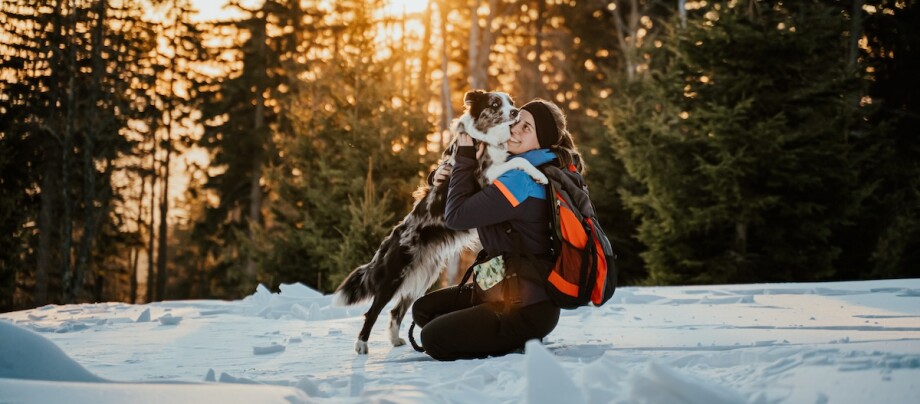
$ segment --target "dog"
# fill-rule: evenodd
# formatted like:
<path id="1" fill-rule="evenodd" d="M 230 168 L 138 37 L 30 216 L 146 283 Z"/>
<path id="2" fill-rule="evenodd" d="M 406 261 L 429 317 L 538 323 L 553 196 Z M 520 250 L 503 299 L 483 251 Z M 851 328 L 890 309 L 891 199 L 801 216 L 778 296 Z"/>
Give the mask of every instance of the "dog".
<path id="1" fill-rule="evenodd" d="M 455 231 L 446 227 L 445 218 L 448 180 L 432 187 L 424 186 L 417 193 L 418 198 L 410 212 L 385 238 L 371 260 L 352 271 L 335 291 L 334 302 L 340 306 L 351 305 L 373 299 L 355 343 L 355 352 L 367 355 L 370 332 L 383 308 L 393 299 L 399 301 L 391 311 L 388 332 L 392 346 L 403 346 L 406 341 L 399 337 L 399 329 L 406 312 L 416 299 L 423 295 L 439 276 L 440 270 L 448 258 L 467 248 L 477 251 L 480 247 L 476 230 Z M 456 140 L 458 133 L 465 132 L 478 141 L 486 143 L 486 151 L 480 159 L 476 175 L 483 187 L 506 171 L 512 169 L 523 169 L 545 184 L 546 177 L 522 157 L 505 162 L 508 154 L 504 144 L 510 137 L 510 128 L 519 118 L 519 112 L 508 93 L 477 91 L 467 92 L 464 97 L 465 113 L 452 124 L 454 139 L 442 155 L 441 162 L 453 165 L 457 149 Z"/>
<path id="2" fill-rule="evenodd" d="M 473 91 L 465 95 L 466 112 L 452 124 L 452 130 L 453 134 L 467 133 L 474 139 L 486 144 L 486 151 L 480 159 L 480 169 L 484 175 L 479 175 L 480 185 L 484 186 L 492 182 L 502 174 L 513 169 L 519 169 L 524 171 L 540 184 L 549 184 L 546 176 L 524 158 L 517 157 L 507 161 L 508 153 L 506 143 L 510 138 L 511 134 L 510 127 L 518 121 L 519 110 L 515 109 L 510 112 L 514 119 L 510 122 L 501 120 L 502 113 L 495 113 L 508 106 L 501 103 L 501 98 L 482 91 Z M 493 112 L 487 115 L 484 111 L 477 114 L 473 114 L 484 105 Z M 510 101 L 510 96 L 504 93 L 497 93 L 507 97 Z M 510 108 L 514 108 L 512 100 Z"/>

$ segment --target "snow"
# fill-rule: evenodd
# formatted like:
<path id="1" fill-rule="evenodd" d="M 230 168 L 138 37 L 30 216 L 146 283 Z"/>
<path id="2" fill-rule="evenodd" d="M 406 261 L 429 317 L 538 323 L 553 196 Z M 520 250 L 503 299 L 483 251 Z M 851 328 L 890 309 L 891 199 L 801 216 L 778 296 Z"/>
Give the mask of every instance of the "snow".
<path id="1" fill-rule="evenodd" d="M 384 320 L 378 321 L 369 341 L 370 355 L 356 355 L 352 347 L 368 306 L 334 307 L 331 295 L 323 295 L 300 284 L 282 285 L 277 294 L 261 286 L 253 294 L 239 301 L 172 301 L 141 305 L 106 303 L 43 307 L 0 315 L 0 402 L 122 403 L 127 402 L 386 402 L 675 403 L 915 403 L 920 395 L 920 279 L 854 282 L 621 288 L 604 307 L 564 311 L 557 329 L 541 343 L 531 340 L 523 353 L 481 360 L 438 362 L 407 347 L 391 347 Z M 401 332 L 404 338 L 409 326 L 404 323 Z"/>

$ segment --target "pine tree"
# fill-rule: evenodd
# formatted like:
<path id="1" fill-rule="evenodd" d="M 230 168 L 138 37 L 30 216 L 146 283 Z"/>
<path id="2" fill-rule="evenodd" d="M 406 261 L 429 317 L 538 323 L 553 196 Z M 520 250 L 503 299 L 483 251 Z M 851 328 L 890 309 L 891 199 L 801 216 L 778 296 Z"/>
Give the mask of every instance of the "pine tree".
<path id="1" fill-rule="evenodd" d="M 59 168 L 51 164 L 40 164 L 45 153 L 55 146 L 50 135 L 40 136 L 40 123 L 34 118 L 38 110 L 48 103 L 49 93 L 37 90 L 48 83 L 49 75 L 40 73 L 39 64 L 48 61 L 47 57 L 43 60 L 40 55 L 49 55 L 55 44 L 50 39 L 51 33 L 41 28 L 48 25 L 53 18 L 50 12 L 40 13 L 38 9 L 24 1 L 0 3 L 0 36 L 5 38 L 0 44 L 0 141 L 0 233 L 0 249 L 5 252 L 0 257 L 0 310 L 18 308 L 23 302 L 16 298 L 24 287 L 22 272 L 29 267 L 30 257 L 27 252 L 31 244 L 43 247 L 44 259 L 38 259 L 35 277 L 43 277 L 43 282 L 34 286 L 35 293 L 41 294 L 40 301 L 44 302 L 48 299 L 47 280 L 54 272 L 51 260 L 51 232 L 45 230 L 52 227 L 50 212 L 52 199 L 27 191 L 39 184 L 46 189 L 52 184 L 41 182 L 42 178 L 49 180 L 60 178 L 56 175 L 41 175 L 41 173 L 60 172 Z M 30 229 L 23 225 L 37 217 L 41 232 L 36 236 L 36 229 Z"/>
<path id="2" fill-rule="evenodd" d="M 266 1 L 257 9 L 248 9 L 238 2 L 230 3 L 244 13 L 244 18 L 215 26 L 227 36 L 244 39 L 242 43 L 234 43 L 230 50 L 238 52 L 241 66 L 216 82 L 215 89 L 204 93 L 206 100 L 202 108 L 202 119 L 205 123 L 205 132 L 199 144 L 210 151 L 212 167 L 220 170 L 208 179 L 206 189 L 220 200 L 218 206 L 209 208 L 197 230 L 198 240 L 220 240 L 209 246 L 217 257 L 218 276 L 230 295 L 251 291 L 260 277 L 251 251 L 256 241 L 255 229 L 263 224 L 265 167 L 277 156 L 275 141 L 290 132 L 288 119 L 280 111 L 294 86 L 290 81 L 303 71 L 299 53 L 307 42 L 301 36 L 310 29 L 303 25 L 304 13 L 299 1 Z"/>
<path id="3" fill-rule="evenodd" d="M 402 82 L 392 79 L 390 67 L 398 61 L 402 54 L 381 55 L 376 53 L 374 40 L 379 26 L 371 15 L 375 5 L 362 2 L 337 3 L 338 10 L 323 21 L 329 34 L 314 39 L 314 45 L 339 51 L 326 53 L 317 48 L 307 80 L 298 82 L 291 108 L 285 111 L 292 121 L 294 130 L 290 136 L 279 139 L 278 153 L 285 156 L 271 167 L 268 183 L 273 203 L 264 231 L 264 244 L 259 247 L 259 263 L 273 284 L 300 281 L 324 291 L 331 291 L 338 285 L 333 282 L 341 278 L 359 264 L 369 260 L 382 238 L 374 240 L 380 230 L 390 228 L 408 212 L 423 169 L 431 163 L 425 140 L 431 128 L 426 115 L 403 98 L 393 96 L 401 93 Z M 372 171 L 375 190 L 367 191 L 367 170 Z M 381 209 L 365 209 L 368 201 L 377 199 Z M 351 15 L 347 25 L 336 19 L 342 15 Z M 354 234 L 361 229 L 377 229 L 368 234 Z M 370 159 L 370 169 L 358 163 Z M 349 200 L 355 210 L 348 212 Z M 327 60 L 322 54 L 333 55 Z"/>
<path id="4" fill-rule="evenodd" d="M 122 131 L 140 105 L 130 85 L 138 75 L 135 63 L 149 42 L 137 34 L 136 24 L 140 15 L 138 2 L 130 2 L 58 0 L 43 2 L 5 2 L 2 9 L 4 38 L 10 40 L 0 51 L 3 55 L 4 119 L 2 127 L 4 146 L 12 145 L 11 158 L 25 171 L 14 180 L 4 172 L 4 183 L 11 185 L 10 200 L 19 200 L 20 224 L 24 231 L 17 239 L 25 250 L 11 245 L 10 250 L 21 263 L 19 287 L 28 289 L 24 300 L 72 302 L 89 298 L 83 287 L 93 284 L 100 259 L 96 244 L 107 235 L 105 229 L 118 218 L 111 215 L 112 202 L 118 199 L 112 178 L 121 169 L 115 161 L 132 149 L 134 143 Z M 22 297 L 24 293 L 10 293 Z"/>
<path id="5" fill-rule="evenodd" d="M 677 28 L 654 58 L 668 61 L 667 67 L 654 72 L 650 78 L 629 86 L 611 103 L 610 118 L 614 147 L 640 188 L 627 194 L 627 203 L 640 218 L 639 238 L 649 249 L 642 255 L 648 264 L 652 283 L 697 283 L 806 280 L 822 279 L 834 274 L 833 264 L 840 251 L 831 241 L 832 235 L 846 224 L 860 201 L 856 191 L 854 162 L 848 158 L 851 147 L 847 141 L 846 101 L 857 89 L 845 66 L 844 18 L 817 2 L 759 8 L 760 3 L 715 2 L 688 21 L 685 29 Z"/>
<path id="6" fill-rule="evenodd" d="M 388 225 L 393 223 L 394 212 L 389 209 L 384 202 L 389 202 L 391 195 L 385 191 L 379 196 L 377 192 L 373 172 L 373 158 L 369 157 L 367 174 L 364 185 L 363 194 L 361 198 L 357 200 L 349 194 L 348 215 L 349 213 L 348 227 L 341 231 L 342 242 L 339 246 L 339 252 L 334 258 L 338 268 L 354 268 L 368 261 L 392 227 Z M 348 272 L 336 272 L 328 282 L 332 285 L 338 285 L 344 279 Z"/>
<path id="7" fill-rule="evenodd" d="M 853 20 L 862 23 L 862 31 L 850 33 L 854 43 L 865 42 L 851 59 L 853 67 L 863 76 L 867 85 L 862 97 L 850 106 L 855 109 L 860 106 L 871 111 L 858 130 L 853 132 L 852 139 L 860 157 L 860 180 L 870 192 L 858 216 L 841 242 L 847 253 L 841 263 L 846 278 L 920 277 L 920 192 L 920 137 L 916 134 L 920 123 L 920 103 L 917 96 L 920 92 L 920 80 L 917 73 L 920 69 L 918 50 L 920 46 L 920 5 L 916 1 L 898 2 L 880 0 L 864 2 L 866 6 L 854 11 Z"/>
<path id="8" fill-rule="evenodd" d="M 543 80 L 555 85 L 553 99 L 565 107 L 569 127 L 586 163 L 586 180 L 601 221 L 616 250 L 619 281 L 623 284 L 641 283 L 648 274 L 639 254 L 645 249 L 637 238 L 637 223 L 621 197 L 621 190 L 633 188 L 636 184 L 628 174 L 609 139 L 604 114 L 606 105 L 612 97 L 622 97 L 627 93 L 622 90 L 638 80 L 646 79 L 650 62 L 649 57 L 664 22 L 673 11 L 660 2 L 643 1 L 624 1 L 558 4 L 549 7 L 551 21 L 560 17 L 565 20 L 561 27 L 553 31 L 556 36 L 571 37 L 556 40 L 552 49 L 558 49 L 565 56 L 554 65 L 563 65 L 551 79 Z M 568 35 L 562 35 L 559 31 L 568 31 Z"/>

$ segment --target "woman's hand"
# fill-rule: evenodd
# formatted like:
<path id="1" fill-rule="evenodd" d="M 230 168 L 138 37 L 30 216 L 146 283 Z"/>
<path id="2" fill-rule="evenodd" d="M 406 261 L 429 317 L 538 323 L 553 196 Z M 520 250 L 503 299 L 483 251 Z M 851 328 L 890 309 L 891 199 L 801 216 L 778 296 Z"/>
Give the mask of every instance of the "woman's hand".
<path id="1" fill-rule="evenodd" d="M 469 134 L 465 132 L 462 132 L 458 134 L 457 142 L 458 146 L 473 146 L 474 144 L 473 139 Z"/>
<path id="2" fill-rule="evenodd" d="M 448 179 L 452 170 L 452 166 L 446 163 L 439 166 L 435 172 L 432 181 L 432 185 L 437 186 Z"/>
<path id="3" fill-rule="evenodd" d="M 465 132 L 458 133 L 457 141 L 457 145 L 461 147 L 464 146 L 474 146 L 473 138 L 469 134 Z M 480 142 L 477 148 L 476 155 L 477 160 L 481 158 L 485 151 L 485 142 Z"/>

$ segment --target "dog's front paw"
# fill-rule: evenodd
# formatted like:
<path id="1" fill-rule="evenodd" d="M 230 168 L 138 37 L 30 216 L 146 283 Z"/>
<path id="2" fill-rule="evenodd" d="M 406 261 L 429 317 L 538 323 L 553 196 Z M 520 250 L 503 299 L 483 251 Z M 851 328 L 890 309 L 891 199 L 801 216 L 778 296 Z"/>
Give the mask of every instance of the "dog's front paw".
<path id="1" fill-rule="evenodd" d="M 531 174 L 532 177 L 537 183 L 545 185 L 549 183 L 548 179 L 542 172 L 536 171 L 537 172 Z"/>
<path id="2" fill-rule="evenodd" d="M 402 338 L 397 337 L 396 339 L 392 339 L 391 342 L 395 348 L 396 347 L 402 346 L 406 344 L 406 341 Z"/>
<path id="3" fill-rule="evenodd" d="M 360 355 L 364 355 L 368 354 L 368 343 L 359 339 L 359 340 L 356 341 L 355 345 L 355 349 L 356 353 Z"/>

